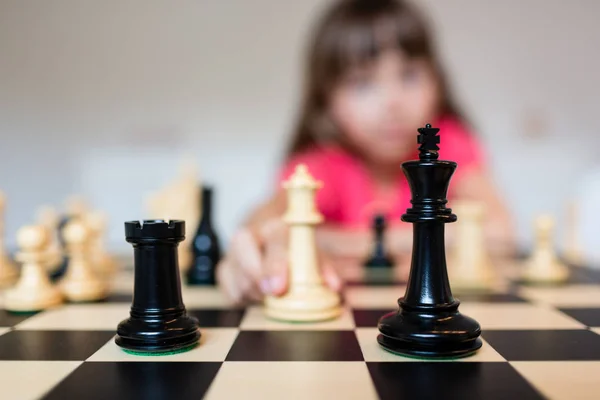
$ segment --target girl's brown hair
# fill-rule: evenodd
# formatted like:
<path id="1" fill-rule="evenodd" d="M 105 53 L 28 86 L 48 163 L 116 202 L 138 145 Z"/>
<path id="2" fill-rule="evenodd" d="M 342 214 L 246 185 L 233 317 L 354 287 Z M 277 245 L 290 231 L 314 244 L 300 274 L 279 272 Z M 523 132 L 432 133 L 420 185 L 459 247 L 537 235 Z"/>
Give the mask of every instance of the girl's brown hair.
<path id="1" fill-rule="evenodd" d="M 421 58 L 428 62 L 437 78 L 441 94 L 437 112 L 441 115 L 451 115 L 460 118 L 460 114 L 449 94 L 449 90 L 430 36 L 430 29 L 422 14 L 412 5 L 403 0 L 342 0 L 336 2 L 323 16 L 316 26 L 308 51 L 303 102 L 287 153 L 289 157 L 319 143 L 323 137 L 331 137 L 332 123 L 327 118 L 327 104 L 329 92 L 351 66 L 375 59 L 381 53 L 389 49 L 397 49 L 410 58 Z"/>

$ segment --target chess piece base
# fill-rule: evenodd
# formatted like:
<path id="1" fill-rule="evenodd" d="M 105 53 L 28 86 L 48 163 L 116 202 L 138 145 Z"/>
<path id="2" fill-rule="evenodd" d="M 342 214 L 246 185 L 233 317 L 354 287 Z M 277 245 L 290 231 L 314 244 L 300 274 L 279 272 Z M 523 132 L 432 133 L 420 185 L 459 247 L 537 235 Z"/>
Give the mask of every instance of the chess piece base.
<path id="1" fill-rule="evenodd" d="M 315 322 L 333 319 L 339 316 L 342 312 L 339 295 L 323 286 L 318 286 L 315 288 L 294 291 L 279 297 L 268 296 L 265 300 L 265 314 L 270 318 L 283 321 L 294 322 Z"/>
<path id="2" fill-rule="evenodd" d="M 27 290 L 23 288 L 16 288 L 6 291 L 4 303 L 4 308 L 9 311 L 16 312 L 34 312 L 43 310 L 62 304 L 63 298 L 59 290 L 54 287 L 48 287 L 46 288 L 31 288 L 34 290 Z"/>
<path id="3" fill-rule="evenodd" d="M 555 260 L 539 259 L 534 259 L 529 262 L 525 269 L 521 278 L 523 282 L 532 283 L 551 284 L 564 283 L 569 277 L 569 270 Z"/>
<path id="4" fill-rule="evenodd" d="M 63 294 L 68 301 L 75 302 L 88 302 L 99 301 L 105 298 L 107 293 L 106 286 L 101 280 L 77 280 L 75 281 L 65 280 L 59 284 Z"/>
<path id="5" fill-rule="evenodd" d="M 121 322 L 118 326 L 115 342 L 121 348 L 132 351 L 146 353 L 153 353 L 172 352 L 192 347 L 200 341 L 201 334 L 198 325 L 198 320 L 185 314 L 185 311 L 171 312 L 143 312 L 139 314 L 132 309 L 130 318 Z"/>
<path id="6" fill-rule="evenodd" d="M 481 332 L 479 324 L 473 319 L 458 312 L 458 301 L 442 307 L 422 307 L 412 310 L 401 309 L 387 314 L 380 319 L 378 326 L 380 333 L 377 338 L 379 345 L 386 350 L 397 354 L 425 358 L 459 358 L 469 356 L 481 348 L 482 344 L 480 337 Z"/>

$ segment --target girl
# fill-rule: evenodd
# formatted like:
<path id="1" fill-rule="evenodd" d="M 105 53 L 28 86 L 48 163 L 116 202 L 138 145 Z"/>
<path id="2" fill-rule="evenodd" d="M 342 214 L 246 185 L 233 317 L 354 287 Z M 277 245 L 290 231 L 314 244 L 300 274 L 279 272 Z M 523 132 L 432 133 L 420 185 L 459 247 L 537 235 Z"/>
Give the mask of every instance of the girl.
<path id="1" fill-rule="evenodd" d="M 264 294 L 283 294 L 287 284 L 286 245 L 286 228 L 280 219 L 286 208 L 286 195 L 280 185 L 300 162 L 305 164 L 313 176 L 324 183 L 316 198 L 318 208 L 326 222 L 317 229 L 317 245 L 322 255 L 322 266 L 325 282 L 338 291 L 343 284 L 336 269 L 340 259 L 360 260 L 367 256 L 372 242 L 371 221 L 375 213 L 386 213 L 390 226 L 387 232 L 388 247 L 396 258 L 410 253 L 412 227 L 400 221 L 400 217 L 410 205 L 410 191 L 400 166 L 403 161 L 417 158 L 416 129 L 428 123 L 441 129 L 440 158 L 458 162 L 458 168 L 451 182 L 449 199 L 468 199 L 484 202 L 490 213 L 487 220 L 487 241 L 496 249 L 509 252 L 512 248 L 512 229 L 509 215 L 486 170 L 485 158 L 480 144 L 450 95 L 447 83 L 423 16 L 404 0 L 342 0 L 333 4 L 318 23 L 308 54 L 305 91 L 298 122 L 277 182 L 278 190 L 264 204 L 254 211 L 232 240 L 230 250 L 218 269 L 219 284 L 235 302 L 260 301 Z"/>

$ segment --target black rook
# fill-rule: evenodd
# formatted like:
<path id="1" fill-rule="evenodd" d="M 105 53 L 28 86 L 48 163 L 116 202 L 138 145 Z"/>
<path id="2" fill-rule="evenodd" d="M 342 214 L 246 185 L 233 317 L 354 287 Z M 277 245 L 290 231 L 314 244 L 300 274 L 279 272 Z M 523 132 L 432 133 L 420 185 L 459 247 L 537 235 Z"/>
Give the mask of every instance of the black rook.
<path id="1" fill-rule="evenodd" d="M 448 187 L 452 176 L 457 166 L 455 162 L 438 160 L 439 129 L 428 126 L 419 129 L 418 143 L 421 144 L 419 160 L 405 162 L 402 166 L 410 186 L 412 197 L 411 206 L 402 217 L 402 221 L 413 224 L 413 243 L 411 268 L 405 296 L 398 300 L 399 310 L 384 315 L 379 322 L 378 343 L 385 349 L 395 353 L 428 358 L 451 357 L 462 357 L 473 353 L 481 347 L 480 326 L 476 321 L 458 312 L 459 301 L 452 296 L 447 271 L 445 252 L 444 224 L 454 222 L 457 218 L 450 208 L 446 208 Z"/>
<path id="2" fill-rule="evenodd" d="M 117 330 L 116 344 L 125 349 L 140 352 L 170 352 L 190 347 L 198 342 L 200 335 L 196 318 L 188 316 L 182 299 L 177 250 L 178 244 L 185 239 L 185 221 L 150 220 L 141 222 L 135 221 L 125 223 L 126 241 L 133 244 L 135 276 L 133 301 L 130 312 L 130 318 L 121 322 Z"/>

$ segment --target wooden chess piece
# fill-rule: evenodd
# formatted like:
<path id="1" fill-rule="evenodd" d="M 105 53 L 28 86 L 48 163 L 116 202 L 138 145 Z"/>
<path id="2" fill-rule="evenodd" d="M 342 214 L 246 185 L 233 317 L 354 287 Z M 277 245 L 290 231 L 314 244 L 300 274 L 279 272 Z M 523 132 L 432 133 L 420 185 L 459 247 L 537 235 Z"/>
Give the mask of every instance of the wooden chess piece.
<path id="1" fill-rule="evenodd" d="M 125 230 L 126 240 L 133 245 L 135 265 L 135 280 L 133 300 L 129 318 L 119 323 L 115 340 L 116 344 L 125 350 L 146 353 L 159 353 L 181 351 L 191 348 L 197 344 L 201 336 L 197 319 L 187 314 L 186 308 L 182 300 L 180 271 L 178 265 L 177 246 L 185 237 L 185 221 L 146 220 L 141 223 L 137 221 L 125 221 Z"/>
<path id="2" fill-rule="evenodd" d="M 6 252 L 4 241 L 4 231 L 5 209 L 6 202 L 4 194 L 0 191 L 0 287 L 8 287 L 15 283 L 18 277 L 18 273 L 14 263 Z"/>
<path id="3" fill-rule="evenodd" d="M 84 223 L 77 219 L 73 219 L 63 229 L 63 236 L 69 258 L 69 262 L 65 276 L 60 283 L 60 287 L 64 295 L 69 301 L 76 302 L 84 302 L 101 300 L 107 296 L 107 290 L 105 282 L 98 278 L 93 268 L 89 252 L 89 244 L 90 234 L 88 229 Z"/>
<path id="4" fill-rule="evenodd" d="M 450 281 L 453 289 L 473 291 L 487 291 L 492 289 L 494 284 L 494 277 L 492 260 L 487 250 L 484 236 L 483 227 L 485 212 L 484 205 L 478 202 L 463 200 L 453 203 L 452 210 L 459 217 L 455 226 L 455 235 L 454 246 L 448 261 Z"/>
<path id="5" fill-rule="evenodd" d="M 535 236 L 535 242 L 533 252 L 530 257 L 526 260 L 523 275 L 523 280 L 532 283 L 560 283 L 566 281 L 569 276 L 569 270 L 557 257 L 553 244 L 553 232 L 555 223 L 553 218 L 548 215 L 540 215 L 534 220 Z"/>
<path id="6" fill-rule="evenodd" d="M 402 221 L 413 224 L 413 244 L 411 269 L 405 295 L 398 299 L 399 309 L 382 316 L 378 323 L 379 334 L 376 339 L 382 348 L 393 353 L 427 358 L 464 357 L 475 353 L 482 345 L 480 325 L 477 321 L 461 313 L 458 309 L 460 302 L 453 297 L 447 272 L 445 249 L 445 224 L 455 222 L 457 217 L 446 205 L 450 180 L 457 166 L 456 162 L 439 160 L 439 129 L 427 124 L 425 128 L 419 128 L 418 142 L 420 146 L 419 160 L 407 161 L 402 164 L 402 169 L 408 180 L 411 191 L 411 206 L 402 217 Z"/>
<path id="7" fill-rule="evenodd" d="M 272 296 L 265 296 L 265 312 L 268 317 L 279 320 L 298 322 L 318 321 L 332 319 L 339 316 L 341 312 L 340 296 L 325 285 L 319 268 L 315 238 L 315 225 L 321 223 L 323 218 L 316 208 L 314 194 L 323 184 L 314 180 L 305 165 L 299 165 L 289 180 L 283 184 L 288 193 L 288 209 L 283 218 L 289 226 L 288 260 L 289 276 L 289 287 L 287 293 L 280 297 Z"/>
<path id="8" fill-rule="evenodd" d="M 17 233 L 17 241 L 20 251 L 17 255 L 17 260 L 22 262 L 22 270 L 20 278 L 17 284 L 6 292 L 4 304 L 5 309 L 15 312 L 33 312 L 43 310 L 60 304 L 63 299 L 59 289 L 51 283 L 46 271 L 47 258 L 53 256 L 46 252 L 49 242 L 49 232 L 42 226 L 24 226 Z"/>
<path id="9" fill-rule="evenodd" d="M 85 221 L 90 233 L 90 249 L 91 257 L 95 272 L 103 279 L 108 280 L 115 275 L 118 268 L 117 262 L 106 250 L 104 244 L 104 234 L 107 224 L 107 218 L 105 214 L 99 211 L 95 211 L 90 213 L 89 213 Z"/>

